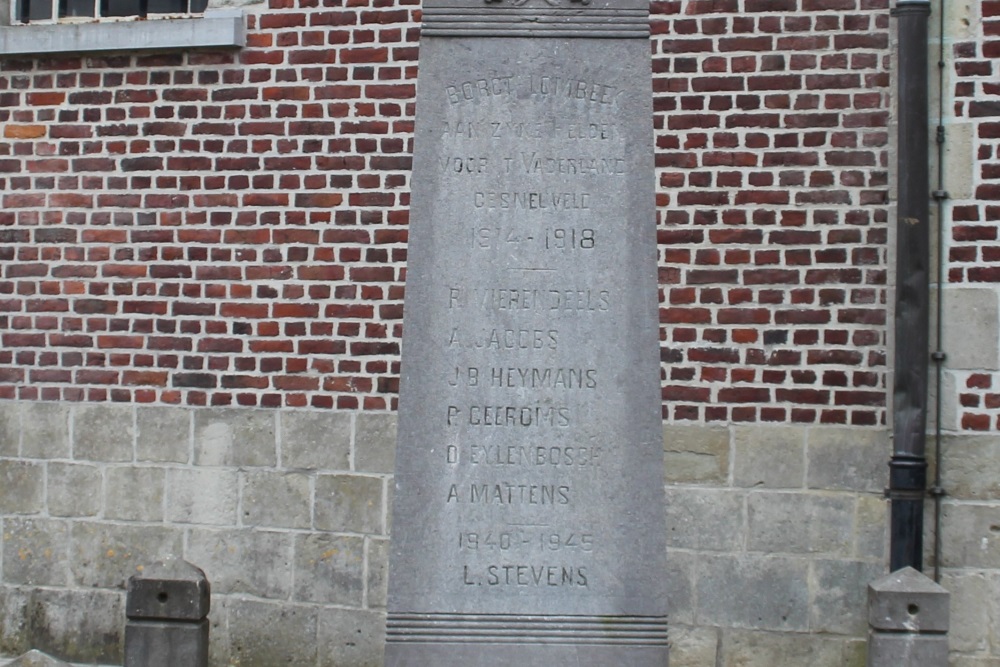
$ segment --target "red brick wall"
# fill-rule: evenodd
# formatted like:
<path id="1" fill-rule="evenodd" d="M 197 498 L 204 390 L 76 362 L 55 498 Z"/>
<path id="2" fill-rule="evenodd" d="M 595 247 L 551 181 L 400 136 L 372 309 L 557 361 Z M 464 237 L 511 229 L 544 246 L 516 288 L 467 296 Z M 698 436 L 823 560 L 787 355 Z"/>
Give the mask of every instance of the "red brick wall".
<path id="1" fill-rule="evenodd" d="M 405 265 L 409 157 L 417 51 L 417 1 L 273 0 L 268 9 L 249 14 L 249 43 L 243 51 L 0 59 L 0 398 L 205 405 L 288 406 L 376 410 L 394 407 Z M 677 421 L 877 424 L 885 421 L 889 12 L 887 0 L 670 0 L 654 2 L 654 73 L 659 191 L 665 417 Z"/>
<path id="2" fill-rule="evenodd" d="M 951 284 L 978 287 L 993 287 L 1000 283 L 1000 237 L 997 232 L 1000 221 L 1000 81 L 996 78 L 1000 71 L 997 62 L 1000 57 L 1000 0 L 984 0 L 980 5 L 982 21 L 974 38 L 955 42 L 947 56 L 954 64 L 953 107 L 944 111 L 956 123 L 969 122 L 973 127 L 973 156 L 972 185 L 973 199 L 949 202 L 950 225 L 947 280 Z M 1000 374 L 993 372 L 973 372 L 960 377 L 959 414 L 960 427 L 964 430 L 979 431 L 1000 431 Z"/>

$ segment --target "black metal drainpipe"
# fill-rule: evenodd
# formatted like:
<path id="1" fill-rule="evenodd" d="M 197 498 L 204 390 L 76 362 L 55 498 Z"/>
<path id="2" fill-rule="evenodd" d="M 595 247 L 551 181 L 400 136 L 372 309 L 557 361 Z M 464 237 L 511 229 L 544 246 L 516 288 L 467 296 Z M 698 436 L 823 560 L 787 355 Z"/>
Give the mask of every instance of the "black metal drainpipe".
<path id="1" fill-rule="evenodd" d="M 930 270 L 928 104 L 928 34 L 929 0 L 898 0 L 893 12 L 898 24 L 898 113 L 895 338 L 893 405 L 893 447 L 888 494 L 891 514 L 890 569 L 894 571 L 909 566 L 922 571 L 924 502 L 927 486 L 926 438 L 929 353 L 929 274 Z"/>

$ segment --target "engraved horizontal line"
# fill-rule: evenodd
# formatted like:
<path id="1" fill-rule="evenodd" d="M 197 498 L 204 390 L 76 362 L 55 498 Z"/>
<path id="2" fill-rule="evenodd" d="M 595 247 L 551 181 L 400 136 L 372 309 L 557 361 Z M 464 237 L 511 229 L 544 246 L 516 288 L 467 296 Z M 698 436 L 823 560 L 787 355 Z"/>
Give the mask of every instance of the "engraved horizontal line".
<path id="1" fill-rule="evenodd" d="M 541 11 L 518 9 L 491 10 L 487 9 L 441 9 L 436 10 L 426 9 L 423 15 L 422 34 L 434 36 L 534 36 L 613 37 L 648 37 L 650 33 L 648 10 L 631 10 L 609 11 L 605 10 Z"/>
<path id="2" fill-rule="evenodd" d="M 603 31 L 599 32 L 574 29 L 555 30 L 551 29 L 510 29 L 498 30 L 494 28 L 487 30 L 470 30 L 430 29 L 424 28 L 420 31 L 422 36 L 448 37 L 549 37 L 606 39 L 617 38 L 649 38 L 649 31 Z"/>
<path id="3" fill-rule="evenodd" d="M 390 614 L 387 619 L 386 639 L 395 643 L 538 643 L 639 646 L 666 646 L 668 642 L 668 622 L 666 617 L 627 616 L 623 617 L 581 616 L 539 616 L 455 614 Z"/>
<path id="4" fill-rule="evenodd" d="M 591 645 L 609 645 L 651 647 L 660 646 L 669 646 L 669 640 L 665 639 L 661 641 L 641 640 L 626 641 L 607 638 L 564 637 L 540 637 L 532 636 L 510 637 L 486 636 L 479 638 L 475 637 L 436 635 L 432 637 L 401 636 L 387 633 L 386 638 L 387 643 L 445 643 L 468 644 L 524 644 L 539 643 L 572 645 L 576 644 Z"/>
<path id="5" fill-rule="evenodd" d="M 649 18 L 649 12 L 645 9 L 621 9 L 615 10 L 603 9 L 576 9 L 568 11 L 541 10 L 520 8 L 491 9 L 483 8 L 424 8 L 423 16 L 453 15 L 457 14 L 464 15 L 489 16 L 506 15 L 537 16 L 558 17 L 563 18 L 581 16 L 622 17 L 638 17 Z"/>

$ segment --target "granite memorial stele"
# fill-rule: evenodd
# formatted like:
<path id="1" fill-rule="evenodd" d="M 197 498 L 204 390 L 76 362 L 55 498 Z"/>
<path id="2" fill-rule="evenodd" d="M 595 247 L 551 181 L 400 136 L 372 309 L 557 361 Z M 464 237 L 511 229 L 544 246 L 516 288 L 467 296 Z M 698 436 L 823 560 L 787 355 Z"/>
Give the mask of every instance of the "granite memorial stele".
<path id="1" fill-rule="evenodd" d="M 652 117 L 648 0 L 424 0 L 420 51 L 387 620 L 386 663 L 389 667 L 530 666 L 661 667 L 667 664 L 667 616 L 661 407 L 660 403 Z"/>

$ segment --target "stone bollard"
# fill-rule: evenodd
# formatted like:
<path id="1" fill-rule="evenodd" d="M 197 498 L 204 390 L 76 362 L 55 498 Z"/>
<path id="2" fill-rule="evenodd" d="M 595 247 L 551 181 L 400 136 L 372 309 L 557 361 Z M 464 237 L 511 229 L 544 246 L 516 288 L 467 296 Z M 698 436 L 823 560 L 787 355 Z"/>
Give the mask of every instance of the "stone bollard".
<path id="1" fill-rule="evenodd" d="M 31 650 L 8 664 L 7 667 L 71 667 L 68 663 L 54 658 L 38 650 Z"/>
<path id="2" fill-rule="evenodd" d="M 142 574 L 131 577 L 128 582 L 126 604 L 125 658 L 123 667 L 207 667 L 208 661 L 210 590 L 209 583 L 203 571 L 181 559 L 172 559 L 149 566 Z"/>
<path id="3" fill-rule="evenodd" d="M 868 606 L 870 626 L 867 667 L 948 667 L 949 592 L 915 569 L 906 567 L 869 584 Z"/>

